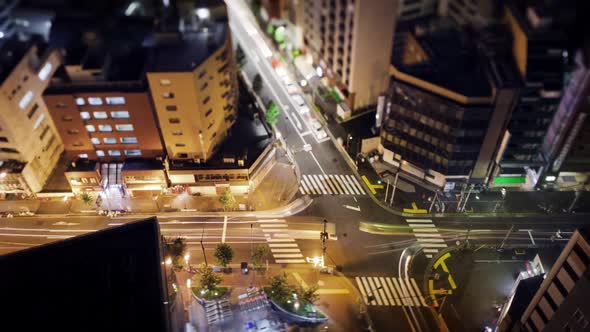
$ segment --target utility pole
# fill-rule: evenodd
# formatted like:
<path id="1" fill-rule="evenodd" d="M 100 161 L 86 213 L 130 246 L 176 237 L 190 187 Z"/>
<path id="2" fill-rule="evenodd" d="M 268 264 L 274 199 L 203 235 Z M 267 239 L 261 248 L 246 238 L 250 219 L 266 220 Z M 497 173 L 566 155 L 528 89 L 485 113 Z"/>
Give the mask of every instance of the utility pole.
<path id="1" fill-rule="evenodd" d="M 387 179 L 387 185 L 386 190 L 385 197 L 384 201 L 387 202 L 388 193 L 389 189 L 389 176 Z"/>
<path id="2" fill-rule="evenodd" d="M 201 246 L 204 259 L 206 266 L 208 266 L 207 259 L 205 253 L 205 249 L 203 244 L 204 230 L 204 226 L 203 224 L 202 236 L 200 242 Z"/>
<path id="3" fill-rule="evenodd" d="M 428 213 L 431 213 L 431 211 L 434 205 L 438 195 L 438 191 L 439 190 L 435 191 L 435 195 L 428 210 Z"/>
<path id="4" fill-rule="evenodd" d="M 511 225 L 511 227 L 508 231 L 506 235 L 501 244 L 500 248 L 501 250 L 504 246 L 505 242 L 508 238 L 512 231 L 513 231 L 514 225 Z"/>
<path id="5" fill-rule="evenodd" d="M 469 190 L 465 199 L 463 203 L 463 205 L 460 211 L 458 212 L 464 212 L 466 207 L 466 205 L 471 194 L 474 188 L 474 184 L 471 184 Z"/>
<path id="6" fill-rule="evenodd" d="M 327 232 L 327 221 L 325 218 L 323 221 L 323 230 L 320 234 L 320 238 L 322 242 L 322 262 L 324 266 L 325 264 L 326 244 L 326 240 L 327 241 L 329 236 Z"/>
<path id="7" fill-rule="evenodd" d="M 392 194 L 390 200 L 390 205 L 391 207 L 393 205 L 393 201 L 397 185 L 399 174 L 399 169 L 398 172 L 396 174 L 392 191 Z"/>
<path id="8" fill-rule="evenodd" d="M 582 192 L 579 190 L 575 190 L 575 196 L 572 202 L 568 208 L 567 210 L 569 214 L 570 213 L 573 209 L 578 200 L 581 195 Z"/>

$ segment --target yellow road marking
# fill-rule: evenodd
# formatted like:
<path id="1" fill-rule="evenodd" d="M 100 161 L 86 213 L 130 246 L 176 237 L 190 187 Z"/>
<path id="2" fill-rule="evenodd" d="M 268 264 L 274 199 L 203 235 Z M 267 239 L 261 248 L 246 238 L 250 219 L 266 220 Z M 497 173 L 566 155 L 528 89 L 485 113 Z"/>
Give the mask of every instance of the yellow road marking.
<path id="1" fill-rule="evenodd" d="M 376 184 L 372 184 L 364 174 L 362 177 L 362 178 L 365 183 L 372 193 L 373 194 L 375 195 L 377 193 L 375 189 L 382 189 L 385 187 L 382 185 Z"/>
<path id="2" fill-rule="evenodd" d="M 348 289 L 323 289 L 321 288 L 317 290 L 316 293 L 320 295 L 333 295 L 340 294 L 345 295 L 350 293 Z"/>
<path id="3" fill-rule="evenodd" d="M 451 257 L 451 253 L 447 252 L 437 260 L 433 266 L 436 270 L 440 265 L 444 272 L 448 273 L 448 281 L 452 288 L 452 289 L 456 289 L 458 287 L 457 286 L 445 262 L 445 260 Z"/>
<path id="4" fill-rule="evenodd" d="M 304 280 L 302 278 L 297 272 L 294 272 L 292 273 L 295 278 L 301 285 L 305 290 L 306 288 L 307 290 L 308 286 Z"/>
<path id="5" fill-rule="evenodd" d="M 427 212 L 427 210 L 425 209 L 420 209 L 418 208 L 416 203 L 414 202 L 412 202 L 412 209 L 404 208 L 403 211 L 407 213 L 411 213 L 426 214 Z"/>

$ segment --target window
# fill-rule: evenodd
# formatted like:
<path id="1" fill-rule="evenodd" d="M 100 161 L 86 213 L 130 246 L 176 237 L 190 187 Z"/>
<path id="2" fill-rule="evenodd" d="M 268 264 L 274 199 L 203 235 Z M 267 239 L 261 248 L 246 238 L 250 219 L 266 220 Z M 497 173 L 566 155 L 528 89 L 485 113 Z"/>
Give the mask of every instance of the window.
<path id="1" fill-rule="evenodd" d="M 78 157 L 84 159 L 88 159 L 88 154 L 84 153 L 85 154 L 79 154 Z"/>
<path id="2" fill-rule="evenodd" d="M 48 62 L 41 68 L 41 69 L 38 74 L 38 77 L 43 81 L 45 81 L 47 79 L 51 72 L 52 68 L 52 64 Z"/>
<path id="3" fill-rule="evenodd" d="M 67 104 L 66 104 L 62 102 L 58 102 L 55 106 L 57 108 L 67 108 Z"/>
<path id="4" fill-rule="evenodd" d="M 63 116 L 62 119 L 64 122 L 69 122 L 73 121 L 73 118 L 70 116 Z"/>
<path id="5" fill-rule="evenodd" d="M 80 112 L 80 115 L 83 120 L 89 120 L 91 117 L 89 112 Z"/>
<path id="6" fill-rule="evenodd" d="M 209 109 L 205 114 L 206 118 L 207 117 L 212 113 L 212 109 Z"/>
<path id="7" fill-rule="evenodd" d="M 178 124 L 180 123 L 180 119 L 178 118 L 169 118 L 169 123 L 174 124 Z"/>
<path id="8" fill-rule="evenodd" d="M 100 112 L 93 112 L 93 115 L 95 119 L 107 119 L 108 117 L 107 113 L 102 111 Z"/>
<path id="9" fill-rule="evenodd" d="M 82 147 L 83 145 L 83 143 L 78 141 L 78 142 L 73 143 L 72 146 L 77 147 Z"/>
<path id="10" fill-rule="evenodd" d="M 141 151 L 137 149 L 133 149 L 135 150 L 125 150 L 125 155 L 130 156 L 141 156 Z"/>
<path id="11" fill-rule="evenodd" d="M 8 141 L 7 137 L 0 137 L 0 142 L 8 142 Z"/>
<path id="12" fill-rule="evenodd" d="M 31 119 L 38 109 L 38 105 L 39 104 L 35 103 L 27 115 L 29 119 Z M 71 117 L 70 118 L 71 120 Z"/>
<path id="13" fill-rule="evenodd" d="M 69 129 L 67 132 L 68 134 L 73 135 L 78 134 L 79 132 L 79 130 L 75 129 Z"/>
<path id="14" fill-rule="evenodd" d="M 98 130 L 102 132 L 112 132 L 112 127 L 111 125 L 107 125 L 102 124 L 98 125 Z"/>
<path id="15" fill-rule="evenodd" d="M 172 131 L 172 135 L 175 136 L 179 136 L 183 135 L 183 132 L 180 130 L 175 130 L 177 131 Z"/>
<path id="16" fill-rule="evenodd" d="M 204 77 L 206 75 L 206 71 L 204 70 L 200 72 L 198 76 L 199 79 Z"/>
<path id="17" fill-rule="evenodd" d="M 122 137 L 121 139 L 120 137 L 121 143 L 126 144 L 137 144 L 138 142 L 137 138 L 135 137 Z"/>
<path id="18" fill-rule="evenodd" d="M 116 124 L 115 126 L 117 131 L 133 131 L 134 129 L 133 125 L 131 124 Z"/>
<path id="19" fill-rule="evenodd" d="M 208 87 L 208 82 L 206 82 L 202 84 L 200 90 L 202 91 Z"/>
<path id="20" fill-rule="evenodd" d="M 175 96 L 175 94 L 171 92 L 164 92 L 162 95 L 163 98 L 166 99 L 173 99 Z"/>
<path id="21" fill-rule="evenodd" d="M 117 142 L 118 141 L 114 138 L 103 138 L 103 142 L 106 144 L 116 144 Z"/>
<path id="22" fill-rule="evenodd" d="M 108 150 L 109 157 L 110 156 L 121 156 L 121 152 L 118 150 Z"/>
<path id="23" fill-rule="evenodd" d="M 85 99 L 80 97 L 76 98 L 75 101 L 76 105 L 81 106 L 85 105 Z"/>
<path id="24" fill-rule="evenodd" d="M 89 104 L 94 106 L 101 105 L 103 104 L 102 99 L 99 97 L 88 97 L 87 99 Z"/>
<path id="25" fill-rule="evenodd" d="M 160 85 L 164 86 L 168 86 L 171 85 L 171 81 L 168 79 L 160 79 Z"/>
<path id="26" fill-rule="evenodd" d="M 128 111 L 112 111 L 111 113 L 111 117 L 116 119 L 129 118 L 130 116 Z"/>
<path id="27" fill-rule="evenodd" d="M 85 127 L 88 133 L 89 132 L 95 132 L 96 130 L 94 126 L 95 125 L 86 125 Z"/>
<path id="28" fill-rule="evenodd" d="M 33 97 L 33 95 L 32 91 L 28 90 L 23 96 L 19 102 L 19 106 L 21 109 L 25 109 L 31 101 Z"/>
<path id="29" fill-rule="evenodd" d="M 104 151 L 102 150 L 96 150 L 96 155 L 99 157 L 104 157 L 105 155 Z"/>
<path id="30" fill-rule="evenodd" d="M 106 103 L 109 105 L 124 105 L 126 102 L 125 98 L 121 96 L 116 96 L 118 97 L 106 97 Z"/>
<path id="31" fill-rule="evenodd" d="M 45 114 L 43 113 L 42 112 L 35 122 L 33 128 L 36 129 L 40 126 L 45 117 Z"/>
<path id="32" fill-rule="evenodd" d="M 187 145 L 183 143 L 176 143 L 175 146 L 178 147 L 184 147 Z"/>
<path id="33" fill-rule="evenodd" d="M 49 129 L 50 129 L 48 125 L 46 125 L 43 130 L 41 134 L 40 135 L 40 140 L 43 140 L 46 135 L 49 131 Z"/>
<path id="34" fill-rule="evenodd" d="M 13 153 L 17 154 L 19 152 L 15 149 L 11 148 L 0 148 L 0 152 L 9 153 Z"/>
<path id="35" fill-rule="evenodd" d="M 210 97 L 208 96 L 204 98 L 203 103 L 204 105 L 208 103 L 210 99 Z"/>
<path id="36" fill-rule="evenodd" d="M 101 144 L 100 139 L 98 138 L 93 137 L 92 139 L 91 137 L 91 140 L 92 144 L 97 145 Z"/>
<path id="37" fill-rule="evenodd" d="M 166 108 L 167 111 L 177 111 L 177 106 L 173 105 L 167 105 Z"/>

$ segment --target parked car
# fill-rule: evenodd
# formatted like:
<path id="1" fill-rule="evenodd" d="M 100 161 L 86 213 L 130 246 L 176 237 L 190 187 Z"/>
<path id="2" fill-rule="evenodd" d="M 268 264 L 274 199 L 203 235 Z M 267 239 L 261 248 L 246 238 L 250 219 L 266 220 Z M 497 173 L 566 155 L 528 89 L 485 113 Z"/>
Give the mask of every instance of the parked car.
<path id="1" fill-rule="evenodd" d="M 306 104 L 305 101 L 301 95 L 297 94 L 296 94 L 292 96 L 292 99 L 295 104 L 297 108 L 297 111 L 301 114 L 309 112 L 309 109 Z"/>
<path id="2" fill-rule="evenodd" d="M 317 130 L 316 134 L 318 139 L 322 139 L 328 136 L 327 135 L 327 134 L 324 129 L 320 129 L 318 130 Z"/>
<path id="3" fill-rule="evenodd" d="M 287 83 L 286 85 L 288 94 L 292 95 L 297 93 L 298 92 L 298 88 L 296 84 L 292 83 Z"/>
<path id="4" fill-rule="evenodd" d="M 320 122 L 318 121 L 320 120 L 315 119 L 311 121 L 311 124 L 314 130 L 317 130 L 321 129 L 322 126 Z"/>

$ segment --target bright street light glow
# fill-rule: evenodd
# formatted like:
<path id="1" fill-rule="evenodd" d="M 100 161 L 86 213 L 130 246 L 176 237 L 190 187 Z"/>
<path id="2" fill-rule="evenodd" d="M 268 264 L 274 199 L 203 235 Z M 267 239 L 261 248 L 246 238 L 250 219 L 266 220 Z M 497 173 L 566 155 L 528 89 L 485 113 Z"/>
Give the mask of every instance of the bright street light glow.
<path id="1" fill-rule="evenodd" d="M 5 178 L 7 175 L 7 173 L 5 172 L 1 172 L 0 174 L 0 178 Z"/>
<path id="2" fill-rule="evenodd" d="M 303 87 L 307 86 L 307 81 L 305 80 L 301 80 L 300 83 L 301 86 Z"/>
<path id="3" fill-rule="evenodd" d="M 172 263 L 172 259 L 169 257 L 167 257 L 165 261 L 166 266 L 167 265 L 171 265 Z"/>
<path id="4" fill-rule="evenodd" d="M 552 182 L 556 180 L 556 176 L 546 176 L 545 180 L 549 182 Z"/>
<path id="5" fill-rule="evenodd" d="M 192 282 L 192 280 L 191 279 L 187 279 L 187 287 L 190 288 L 191 288 Z"/>
<path id="6" fill-rule="evenodd" d="M 319 66 L 317 66 L 316 69 L 316 73 L 318 77 L 322 77 L 323 75 L 323 69 Z"/>
<path id="7" fill-rule="evenodd" d="M 195 12 L 196 16 L 201 20 L 205 20 L 210 18 L 210 10 L 206 8 L 199 8 L 195 10 Z"/>
<path id="8" fill-rule="evenodd" d="M 188 263 L 190 256 L 190 254 L 188 253 L 184 255 L 184 260 Z"/>

